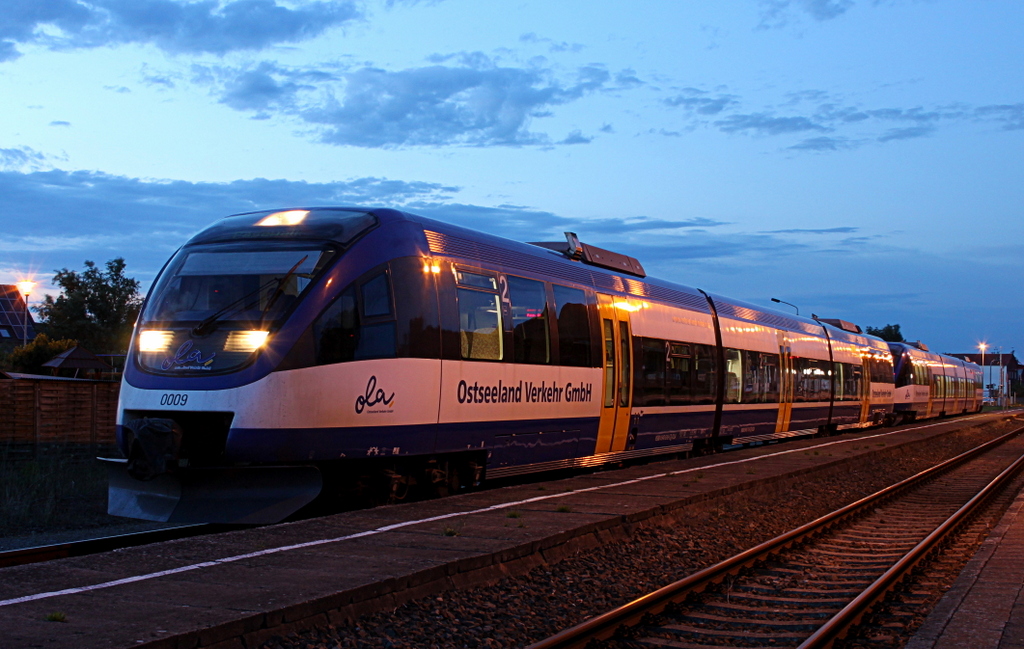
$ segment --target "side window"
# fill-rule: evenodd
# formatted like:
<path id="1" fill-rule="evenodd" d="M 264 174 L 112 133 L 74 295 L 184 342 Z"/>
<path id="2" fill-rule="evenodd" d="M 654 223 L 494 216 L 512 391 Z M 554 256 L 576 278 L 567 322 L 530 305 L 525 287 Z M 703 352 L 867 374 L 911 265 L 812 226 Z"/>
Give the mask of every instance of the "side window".
<path id="1" fill-rule="evenodd" d="M 355 287 L 350 285 L 325 311 L 313 325 L 316 364 L 320 365 L 350 361 L 355 358 L 355 350 L 358 344 L 360 331 Z"/>
<path id="2" fill-rule="evenodd" d="M 559 342 L 559 362 L 561 365 L 591 367 L 591 347 L 590 328 L 586 295 L 582 290 L 554 284 L 553 289 L 556 307 L 557 327 Z"/>
<path id="3" fill-rule="evenodd" d="M 507 275 L 512 312 L 514 361 L 518 363 L 547 364 L 551 362 L 550 344 L 545 286 L 543 282 Z"/>
<path id="4" fill-rule="evenodd" d="M 487 275 L 457 270 L 456 273 L 461 345 L 461 355 L 463 359 L 480 360 L 501 360 L 503 356 L 503 345 L 501 319 L 501 305 L 495 277 Z"/>
<path id="5" fill-rule="evenodd" d="M 665 405 L 666 359 L 666 342 L 660 339 L 646 338 L 640 338 L 639 371 L 639 376 L 636 382 L 636 392 L 634 396 L 634 406 L 656 406 Z"/>
<path id="6" fill-rule="evenodd" d="M 376 358 L 396 357 L 395 328 L 391 305 L 389 279 L 385 271 L 345 289 L 313 324 L 313 332 L 316 364 L 320 365 Z"/>
<path id="7" fill-rule="evenodd" d="M 743 388 L 743 351 L 728 348 L 725 349 L 726 369 L 726 380 L 725 403 L 739 403 L 741 400 L 741 391 Z"/>
<path id="8" fill-rule="evenodd" d="M 742 403 L 770 403 L 777 402 L 779 397 L 779 355 L 752 351 L 743 351 L 743 366 Z"/>
<path id="9" fill-rule="evenodd" d="M 776 403 L 779 401 L 780 383 L 780 358 L 778 354 L 764 353 L 760 353 L 760 364 L 762 377 L 763 393 L 763 402 Z"/>
<path id="10" fill-rule="evenodd" d="M 363 314 L 368 318 L 391 315 L 391 299 L 388 280 L 386 273 L 381 273 L 363 284 L 361 290 L 363 301 Z"/>
<path id="11" fill-rule="evenodd" d="M 667 402 L 672 405 L 687 405 L 693 403 L 693 359 L 690 345 L 675 343 L 670 343 L 666 372 Z"/>
<path id="12" fill-rule="evenodd" d="M 795 396 L 795 401 L 805 402 L 818 401 L 828 401 L 830 393 L 830 382 L 829 361 L 803 358 L 794 359 L 797 376 Z"/>
<path id="13" fill-rule="evenodd" d="M 716 348 L 710 345 L 694 344 L 694 351 L 695 374 L 693 395 L 695 403 L 706 404 L 714 403 L 717 397 L 717 377 Z"/>

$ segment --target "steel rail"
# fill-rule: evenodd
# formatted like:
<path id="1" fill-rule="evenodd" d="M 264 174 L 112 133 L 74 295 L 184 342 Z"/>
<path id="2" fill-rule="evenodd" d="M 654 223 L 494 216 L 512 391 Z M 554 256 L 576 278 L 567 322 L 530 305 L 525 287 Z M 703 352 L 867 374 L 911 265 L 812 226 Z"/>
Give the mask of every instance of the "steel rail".
<path id="1" fill-rule="evenodd" d="M 127 547 L 131 547 L 213 533 L 233 528 L 226 526 L 203 524 L 194 524 L 162 529 L 116 535 L 5 551 L 0 551 L 0 568 L 50 561 L 56 559 L 89 555 Z"/>
<path id="2" fill-rule="evenodd" d="M 849 629 L 859 622 L 920 563 L 928 558 L 944 540 L 956 532 L 965 524 L 1024 466 L 1024 456 L 1021 456 L 926 537 L 845 607 L 799 645 L 798 649 L 821 649 L 832 646 L 835 641 L 843 638 Z"/>
<path id="3" fill-rule="evenodd" d="M 820 535 L 864 510 L 938 475 L 954 468 L 1008 441 L 1024 432 L 1021 427 L 903 480 L 799 527 L 704 569 L 617 608 L 590 619 L 529 646 L 528 649 L 584 649 L 591 640 L 605 640 L 611 637 L 621 628 L 639 624 L 644 616 L 663 612 L 667 606 L 684 602 L 690 595 L 702 592 L 706 589 L 793 546 Z"/>

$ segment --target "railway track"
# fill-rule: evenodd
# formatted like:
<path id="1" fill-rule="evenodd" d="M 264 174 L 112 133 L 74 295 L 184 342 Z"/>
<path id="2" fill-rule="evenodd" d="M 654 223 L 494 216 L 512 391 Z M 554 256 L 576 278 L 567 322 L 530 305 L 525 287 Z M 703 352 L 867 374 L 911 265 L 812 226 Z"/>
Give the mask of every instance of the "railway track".
<path id="1" fill-rule="evenodd" d="M 942 543 L 979 513 L 1024 467 L 1024 427 L 1012 432 L 805 525 L 586 622 L 533 645 L 529 649 L 672 647 L 687 649 L 716 646 L 826 648 L 845 636 L 915 569 L 937 554 Z"/>

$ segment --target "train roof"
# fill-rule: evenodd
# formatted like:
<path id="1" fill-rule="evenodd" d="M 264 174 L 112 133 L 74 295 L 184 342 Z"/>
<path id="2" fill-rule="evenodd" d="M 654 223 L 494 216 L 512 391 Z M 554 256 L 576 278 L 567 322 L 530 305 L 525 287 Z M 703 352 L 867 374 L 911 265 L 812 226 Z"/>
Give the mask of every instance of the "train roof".
<path id="1" fill-rule="evenodd" d="M 191 238 L 187 244 L 252 241 L 329 240 L 346 247 L 377 226 L 408 222 L 422 228 L 431 254 L 477 260 L 509 270 L 541 274 L 605 291 L 655 300 L 702 313 L 710 313 L 707 295 L 712 298 L 719 316 L 791 331 L 821 336 L 824 326 L 833 338 L 879 347 L 883 341 L 865 334 L 852 334 L 837 327 L 814 319 L 796 316 L 665 280 L 646 276 L 639 261 L 627 256 L 583 244 L 584 254 L 571 257 L 568 250 L 560 250 L 552 244 L 525 243 L 398 210 L 388 208 L 326 207 L 296 207 L 236 214 L 215 222 Z M 601 260 L 593 259 L 587 252 L 594 252 Z"/>

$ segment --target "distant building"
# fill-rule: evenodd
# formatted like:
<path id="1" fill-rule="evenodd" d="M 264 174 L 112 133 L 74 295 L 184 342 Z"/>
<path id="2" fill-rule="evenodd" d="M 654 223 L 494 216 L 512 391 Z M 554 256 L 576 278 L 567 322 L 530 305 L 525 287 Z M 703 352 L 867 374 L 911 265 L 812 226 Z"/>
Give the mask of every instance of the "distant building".
<path id="1" fill-rule="evenodd" d="M 23 297 L 15 285 L 6 285 L 0 284 L 0 350 L 9 351 L 16 346 L 20 346 L 25 338 L 26 320 L 27 314 L 27 340 L 32 341 L 36 335 L 36 325 Z"/>
<path id="2" fill-rule="evenodd" d="M 983 366 L 983 383 L 985 387 L 984 397 L 998 398 L 1000 394 L 999 386 L 1003 383 L 1007 394 L 1011 395 L 1021 393 L 1023 368 L 1013 352 L 1008 353 L 985 353 L 983 358 L 982 353 L 953 353 L 948 355 L 975 363 Z"/>

